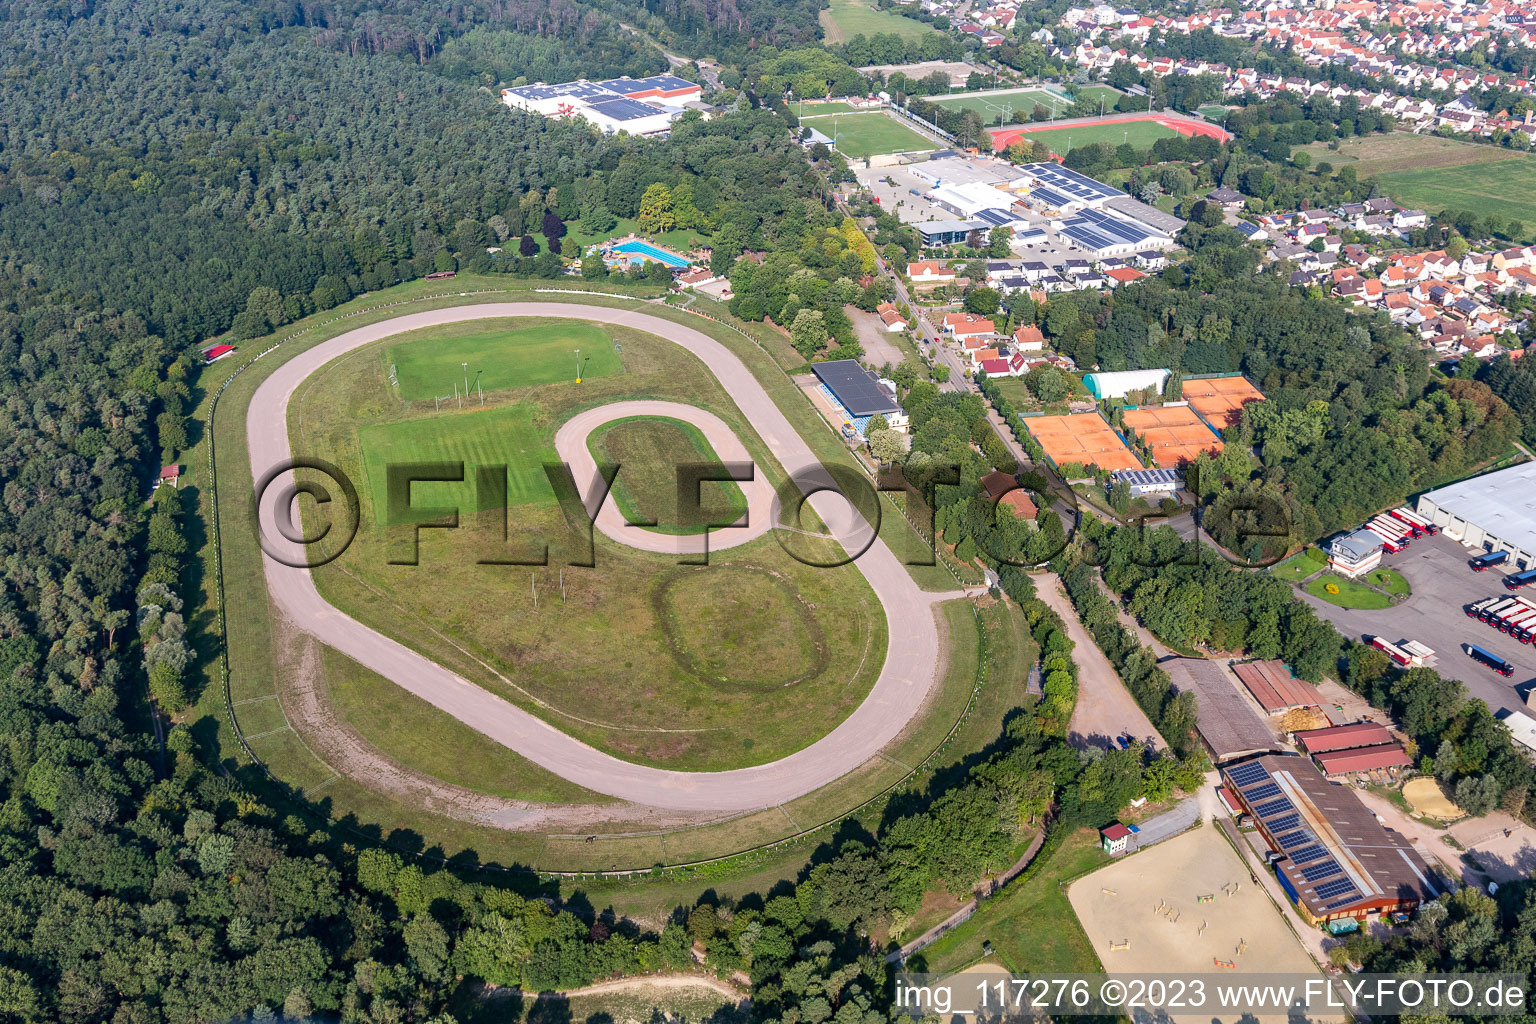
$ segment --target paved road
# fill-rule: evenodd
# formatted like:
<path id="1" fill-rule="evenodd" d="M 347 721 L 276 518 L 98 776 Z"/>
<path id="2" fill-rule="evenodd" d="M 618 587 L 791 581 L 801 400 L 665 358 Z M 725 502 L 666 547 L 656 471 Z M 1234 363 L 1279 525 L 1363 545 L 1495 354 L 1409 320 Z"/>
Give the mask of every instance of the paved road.
<path id="1" fill-rule="evenodd" d="M 895 738 L 937 684 L 939 647 L 934 605 L 959 594 L 921 592 L 899 560 L 877 539 L 856 562 L 885 609 L 889 639 L 884 667 L 868 696 L 842 723 L 816 743 L 776 762 L 727 772 L 689 773 L 636 765 L 605 754 L 342 613 L 320 597 L 310 573 L 269 557 L 263 560 L 268 592 L 275 605 L 294 625 L 528 759 L 578 785 L 616 798 L 672 809 L 696 811 L 750 810 L 781 804 L 831 782 L 864 763 Z M 555 302 L 491 303 L 420 312 L 355 329 L 319 344 L 287 361 L 257 388 L 246 417 L 251 471 L 257 480 L 290 457 L 286 407 L 298 386 L 326 363 L 356 348 L 406 331 L 470 320 L 518 316 L 572 318 L 631 327 L 674 342 L 698 357 L 722 384 L 784 469 L 798 478 L 826 479 L 818 460 L 746 366 L 722 344 L 691 328 L 630 310 Z M 284 486 L 268 487 L 259 514 L 267 546 L 293 564 L 303 562 L 303 549 L 278 532 L 274 510 Z M 812 494 L 807 504 L 841 538 L 858 529 L 847 504 L 831 492 Z M 276 482 L 291 485 L 291 474 L 285 473 Z"/>

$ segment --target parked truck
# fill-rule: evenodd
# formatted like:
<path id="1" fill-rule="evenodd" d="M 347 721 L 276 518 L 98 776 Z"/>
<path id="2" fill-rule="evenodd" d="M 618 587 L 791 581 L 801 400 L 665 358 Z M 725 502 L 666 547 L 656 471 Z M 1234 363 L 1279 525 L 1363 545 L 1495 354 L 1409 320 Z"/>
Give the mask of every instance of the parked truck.
<path id="1" fill-rule="evenodd" d="M 1531 643 L 1536 636 L 1536 607 L 1531 607 L 1508 618 L 1510 635 L 1523 643 Z"/>
<path id="2" fill-rule="evenodd" d="M 1510 663 L 1494 654 L 1475 644 L 1469 644 L 1465 646 L 1470 657 L 1504 676 L 1511 676 L 1514 672 L 1514 668 Z"/>
<path id="3" fill-rule="evenodd" d="M 1394 552 L 1406 549 L 1409 543 L 1411 536 L 1407 528 L 1385 517 L 1377 517 L 1366 523 L 1366 528 L 1383 538 L 1388 550 Z"/>
<path id="4" fill-rule="evenodd" d="M 1392 511 L 1394 515 L 1407 521 L 1419 525 L 1426 534 L 1433 536 L 1440 532 L 1440 528 L 1428 518 L 1405 506 Z"/>
<path id="5" fill-rule="evenodd" d="M 1497 597 L 1487 597 L 1479 600 L 1465 606 L 1464 609 L 1466 616 L 1473 618 L 1479 618 L 1482 611 L 1499 602 L 1501 599 Z"/>
<path id="6" fill-rule="evenodd" d="M 1517 603 L 1516 599 L 1511 598 L 1495 599 L 1493 604 L 1486 606 L 1479 610 L 1478 617 L 1485 622 L 1491 622 L 1505 610 L 1512 607 Z"/>
<path id="7" fill-rule="evenodd" d="M 1532 606 L 1529 602 L 1517 598 L 1514 604 L 1507 606 L 1491 623 L 1502 632 L 1511 632 L 1516 621 L 1536 610 L 1536 606 Z"/>
<path id="8" fill-rule="evenodd" d="M 1397 553 L 1403 550 L 1406 545 L 1399 539 L 1399 535 L 1372 524 L 1366 524 L 1365 529 L 1378 537 L 1382 542 L 1384 549 L 1391 553 Z"/>
<path id="9" fill-rule="evenodd" d="M 1395 509 L 1383 514 L 1384 516 L 1409 529 L 1411 535 L 1416 538 L 1425 533 L 1422 525 L 1407 517 L 1401 509 Z"/>
<path id="10" fill-rule="evenodd" d="M 1501 564 L 1507 561 L 1509 553 L 1505 551 L 1497 551 L 1495 552 L 1488 552 L 1470 559 L 1469 564 L 1473 571 L 1482 572 L 1490 568 Z"/>
<path id="11" fill-rule="evenodd" d="M 1378 527 L 1389 532 L 1396 534 L 1400 542 L 1406 545 L 1414 535 L 1412 529 L 1407 525 L 1387 515 L 1378 515 L 1369 521 L 1369 526 Z"/>
<path id="12" fill-rule="evenodd" d="M 1504 585 L 1511 590 L 1517 590 L 1536 582 L 1536 569 L 1530 569 L 1509 575 L 1504 578 Z"/>

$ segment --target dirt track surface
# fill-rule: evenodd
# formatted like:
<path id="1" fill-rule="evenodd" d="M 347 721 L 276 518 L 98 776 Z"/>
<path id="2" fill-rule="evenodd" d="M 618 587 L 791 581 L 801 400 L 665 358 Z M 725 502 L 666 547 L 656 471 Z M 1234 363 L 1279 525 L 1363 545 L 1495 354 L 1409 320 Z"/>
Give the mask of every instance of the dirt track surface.
<path id="1" fill-rule="evenodd" d="M 268 590 L 274 604 L 298 628 L 539 765 L 587 789 L 640 804 L 689 811 L 743 811 L 782 804 L 833 781 L 872 758 L 899 733 L 939 683 L 939 638 L 933 605 L 961 594 L 921 592 L 902 563 L 876 538 L 856 562 L 886 611 L 889 640 L 884 667 L 865 701 L 830 733 L 808 747 L 773 763 L 725 772 L 689 773 L 635 765 L 599 751 L 337 610 L 320 596 L 304 563 L 304 548 L 278 531 L 275 508 L 293 475 L 285 471 L 263 493 L 258 515 L 269 556 L 263 560 Z M 745 365 L 723 345 L 694 329 L 649 315 L 620 309 L 553 302 L 491 303 L 420 312 L 361 327 L 321 343 L 284 363 L 255 391 L 246 416 L 251 472 L 257 481 L 290 458 L 286 407 L 298 386 L 326 363 L 356 348 L 404 332 L 469 320 L 526 316 L 571 318 L 631 327 L 679 344 L 702 361 L 721 383 L 784 469 L 797 479 L 830 482 L 807 445 Z M 813 493 L 806 504 L 854 551 L 869 528 L 837 494 Z"/>

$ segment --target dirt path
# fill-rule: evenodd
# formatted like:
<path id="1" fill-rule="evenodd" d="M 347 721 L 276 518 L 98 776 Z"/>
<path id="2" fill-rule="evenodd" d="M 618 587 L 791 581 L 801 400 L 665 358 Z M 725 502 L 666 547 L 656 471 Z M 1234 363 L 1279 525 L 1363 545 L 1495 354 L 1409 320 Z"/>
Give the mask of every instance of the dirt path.
<path id="1" fill-rule="evenodd" d="M 1069 741 L 1077 747 L 1097 746 L 1113 749 L 1116 738 L 1125 732 L 1146 742 L 1150 749 L 1164 749 L 1166 745 L 1079 619 L 1057 576 L 1049 574 L 1035 578 L 1037 595 L 1064 620 L 1068 635 L 1076 644 L 1073 656 L 1079 668 L 1079 693 L 1069 727 Z"/>
<path id="2" fill-rule="evenodd" d="M 635 311 L 552 302 L 499 302 L 419 312 L 355 329 L 316 345 L 279 366 L 257 389 L 247 411 L 247 436 L 252 478 L 272 485 L 258 491 L 266 584 L 274 604 L 299 628 L 539 765 L 584 788 L 634 803 L 692 812 L 743 811 L 782 804 L 840 778 L 872 758 L 900 733 L 941 679 L 935 604 L 962 595 L 921 591 L 903 564 L 877 537 L 855 562 L 885 609 L 889 640 L 883 669 L 865 700 L 838 726 L 815 743 L 776 762 L 733 771 L 706 773 L 671 771 L 626 762 L 583 743 L 530 712 L 478 686 L 339 611 L 321 597 L 305 564 L 307 553 L 275 511 L 282 494 L 293 495 L 291 471 L 262 479 L 287 464 L 291 451 L 287 434 L 287 406 L 296 389 L 324 364 L 355 349 L 407 331 L 470 320 L 534 316 L 578 319 L 632 327 L 682 346 L 707 366 L 758 432 L 768 450 L 811 496 L 806 503 L 851 552 L 869 525 L 836 492 L 836 484 L 749 369 L 723 344 L 689 327 Z"/>
<path id="3" fill-rule="evenodd" d="M 697 974 L 672 974 L 616 979 L 574 989 L 559 990 L 557 995 L 569 997 L 601 995 L 655 988 L 678 990 L 694 988 L 706 988 L 732 1001 L 741 1002 L 748 1001 L 747 993 L 723 980 L 712 976 Z"/>

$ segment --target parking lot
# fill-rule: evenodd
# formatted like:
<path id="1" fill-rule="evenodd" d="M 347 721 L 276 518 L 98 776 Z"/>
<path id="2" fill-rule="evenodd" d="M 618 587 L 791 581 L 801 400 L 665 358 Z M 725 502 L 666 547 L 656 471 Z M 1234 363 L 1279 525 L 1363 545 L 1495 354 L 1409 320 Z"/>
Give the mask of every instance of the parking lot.
<path id="1" fill-rule="evenodd" d="M 1496 712 L 1503 708 L 1523 710 L 1523 696 L 1536 680 L 1536 646 L 1525 645 L 1485 623 L 1465 616 L 1464 606 L 1486 597 L 1512 595 L 1502 585 L 1504 573 L 1496 569 L 1476 574 L 1466 564 L 1472 552 L 1443 535 L 1413 539 L 1407 551 L 1384 555 L 1383 564 L 1401 573 L 1408 580 L 1413 592 L 1403 603 L 1381 610 L 1346 610 L 1300 591 L 1299 595 L 1351 639 L 1380 635 L 1394 643 L 1401 639 L 1418 640 L 1438 652 L 1431 666 L 1444 676 L 1463 680 L 1472 696 L 1481 698 Z M 1471 660 L 1460 647 L 1472 642 L 1515 664 L 1515 675 L 1505 678 Z"/>

